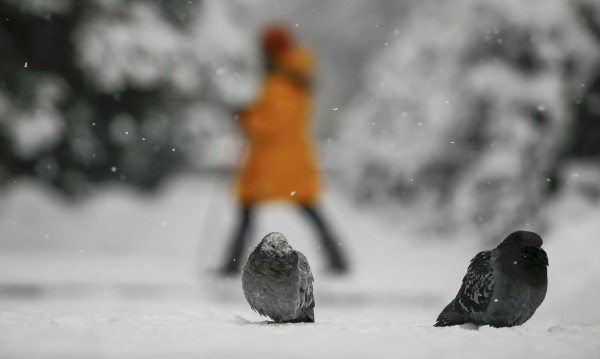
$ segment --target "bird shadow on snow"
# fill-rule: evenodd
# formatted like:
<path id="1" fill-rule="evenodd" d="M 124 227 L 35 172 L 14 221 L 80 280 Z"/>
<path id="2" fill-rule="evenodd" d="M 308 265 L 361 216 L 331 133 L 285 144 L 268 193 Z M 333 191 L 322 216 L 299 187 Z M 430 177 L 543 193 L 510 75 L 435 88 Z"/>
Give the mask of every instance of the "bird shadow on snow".
<path id="1" fill-rule="evenodd" d="M 461 324 L 459 327 L 462 329 L 467 330 L 471 330 L 478 331 L 480 328 L 481 327 L 477 325 L 472 323 L 467 323 L 465 324 Z"/>
<path id="2" fill-rule="evenodd" d="M 280 323 L 268 320 L 258 321 L 252 321 L 242 317 L 238 315 L 236 315 L 233 321 L 234 324 L 245 325 L 254 325 L 267 326 L 265 325 L 272 326 L 288 326 L 293 325 L 295 326 L 300 325 L 315 324 L 313 323 Z"/>
<path id="3" fill-rule="evenodd" d="M 232 322 L 239 325 L 247 325 L 270 326 L 288 326 L 293 325 L 295 326 L 304 324 L 314 325 L 314 323 L 278 323 L 270 320 L 256 321 L 249 320 L 241 316 L 236 315 Z M 457 327 L 463 330 L 476 331 L 480 330 L 480 326 L 471 323 L 467 323 L 457 326 Z M 432 326 L 425 326 L 430 327 L 435 328 Z"/>
<path id="4" fill-rule="evenodd" d="M 271 322 L 266 320 L 262 321 L 252 321 L 242 317 L 238 315 L 236 315 L 233 321 L 234 324 L 247 325 L 265 325 L 271 323 Z"/>

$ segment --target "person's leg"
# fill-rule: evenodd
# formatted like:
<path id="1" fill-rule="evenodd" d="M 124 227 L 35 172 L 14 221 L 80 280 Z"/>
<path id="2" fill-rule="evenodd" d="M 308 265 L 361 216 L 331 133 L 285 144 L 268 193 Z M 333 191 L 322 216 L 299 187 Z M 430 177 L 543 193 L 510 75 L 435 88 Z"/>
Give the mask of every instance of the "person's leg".
<path id="1" fill-rule="evenodd" d="M 226 274 L 231 274 L 238 273 L 242 265 L 241 261 L 244 254 L 247 241 L 252 225 L 253 208 L 250 206 L 242 206 L 239 210 L 238 226 L 232 239 L 226 256 L 224 265 L 221 269 L 221 273 Z"/>
<path id="2" fill-rule="evenodd" d="M 322 245 L 325 250 L 329 260 L 329 269 L 336 272 L 346 272 L 349 268 L 347 261 L 341 250 L 339 242 L 335 238 L 330 231 L 328 226 L 324 219 L 323 215 L 319 212 L 316 206 L 312 205 L 301 205 L 302 212 L 310 219 L 318 233 Z"/>

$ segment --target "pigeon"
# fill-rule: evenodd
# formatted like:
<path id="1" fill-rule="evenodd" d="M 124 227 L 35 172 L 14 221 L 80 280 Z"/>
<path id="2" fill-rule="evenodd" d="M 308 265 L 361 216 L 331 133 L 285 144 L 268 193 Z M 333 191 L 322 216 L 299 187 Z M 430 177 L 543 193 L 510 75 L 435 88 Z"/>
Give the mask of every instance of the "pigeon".
<path id="1" fill-rule="evenodd" d="M 547 272 L 548 260 L 546 252 L 541 248 L 543 242 L 541 237 L 534 232 L 522 231 L 516 231 L 508 236 L 503 242 L 494 249 L 480 252 L 471 261 L 461 287 L 454 300 L 445 307 L 438 317 L 435 326 L 450 326 L 471 323 L 478 326 L 487 325 L 494 327 L 509 327 L 521 325 L 531 318 L 544 299 L 547 291 Z"/>
<path id="2" fill-rule="evenodd" d="M 280 233 L 274 232 L 265 236 L 262 240 L 250 254 L 244 266 L 242 274 L 242 287 L 246 298 L 251 308 L 261 315 L 269 317 L 276 323 L 292 323 L 311 322 L 315 321 L 314 313 L 315 301 L 313 294 L 313 283 L 314 279 L 306 257 L 301 253 L 290 246 L 285 236 Z"/>

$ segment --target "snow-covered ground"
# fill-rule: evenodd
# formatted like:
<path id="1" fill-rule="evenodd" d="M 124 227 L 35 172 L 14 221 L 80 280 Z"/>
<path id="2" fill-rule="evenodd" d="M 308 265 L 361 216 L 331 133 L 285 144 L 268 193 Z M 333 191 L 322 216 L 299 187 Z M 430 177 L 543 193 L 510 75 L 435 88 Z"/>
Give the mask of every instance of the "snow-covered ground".
<path id="1" fill-rule="evenodd" d="M 412 218 L 397 218 L 393 223 L 367 208 L 356 208 L 337 191 L 330 189 L 322 202 L 324 210 L 353 261 L 353 274 L 341 278 L 323 273 L 324 264 L 308 224 L 295 209 L 281 203 L 261 207 L 254 241 L 271 230 L 285 233 L 293 246 L 306 254 L 315 273 L 316 324 L 274 325 L 250 310 L 243 297 L 239 278 L 222 279 L 214 275 L 236 216 L 227 178 L 187 176 L 170 181 L 157 196 L 149 197 L 118 187 L 103 190 L 81 204 L 68 203 L 35 183 L 17 183 L 0 195 L 0 358 L 229 358 L 238 356 L 267 358 L 310 357 L 372 358 L 377 357 L 448 358 L 596 358 L 600 350 L 600 264 L 597 257 L 600 207 L 567 199 L 553 203 L 548 215 L 556 217 L 551 231 L 544 236 L 550 261 L 548 297 L 533 318 L 522 327 L 499 329 L 432 328 L 436 315 L 455 295 L 470 258 L 483 247 L 483 241 L 470 238 L 439 239 L 417 235 L 406 229 Z"/>

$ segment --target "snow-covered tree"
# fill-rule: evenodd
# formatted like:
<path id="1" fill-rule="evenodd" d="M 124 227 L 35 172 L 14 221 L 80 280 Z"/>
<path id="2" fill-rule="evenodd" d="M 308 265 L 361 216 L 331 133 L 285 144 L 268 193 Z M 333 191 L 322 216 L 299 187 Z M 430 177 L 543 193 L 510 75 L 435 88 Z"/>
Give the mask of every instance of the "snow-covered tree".
<path id="1" fill-rule="evenodd" d="M 256 65 L 253 40 L 239 24 L 240 9 L 235 3 L 218 1 L 98 0 L 76 1 L 4 0 L 0 5 L 3 18 L 0 25 L 0 124 L 0 179 L 13 180 L 22 175 L 31 175 L 43 179 L 68 192 L 81 193 L 92 182 L 112 179 L 151 188 L 184 162 L 201 162 L 212 156 L 210 139 L 231 131 L 231 113 L 252 96 Z"/>
<path id="2" fill-rule="evenodd" d="M 444 230 L 473 230 L 493 239 L 516 226 L 527 226 L 553 185 L 555 171 L 573 124 L 573 105 L 580 97 L 586 80 L 592 75 L 599 58 L 599 44 L 582 20 L 577 2 L 564 0 L 550 1 L 531 1 L 457 0 L 440 2 L 432 1 L 422 2 L 413 8 L 408 20 L 399 25 L 389 46 L 370 65 L 365 74 L 364 87 L 345 114 L 347 123 L 339 144 L 347 188 L 360 199 L 390 204 L 400 218 L 411 218 L 413 225 Z"/>

